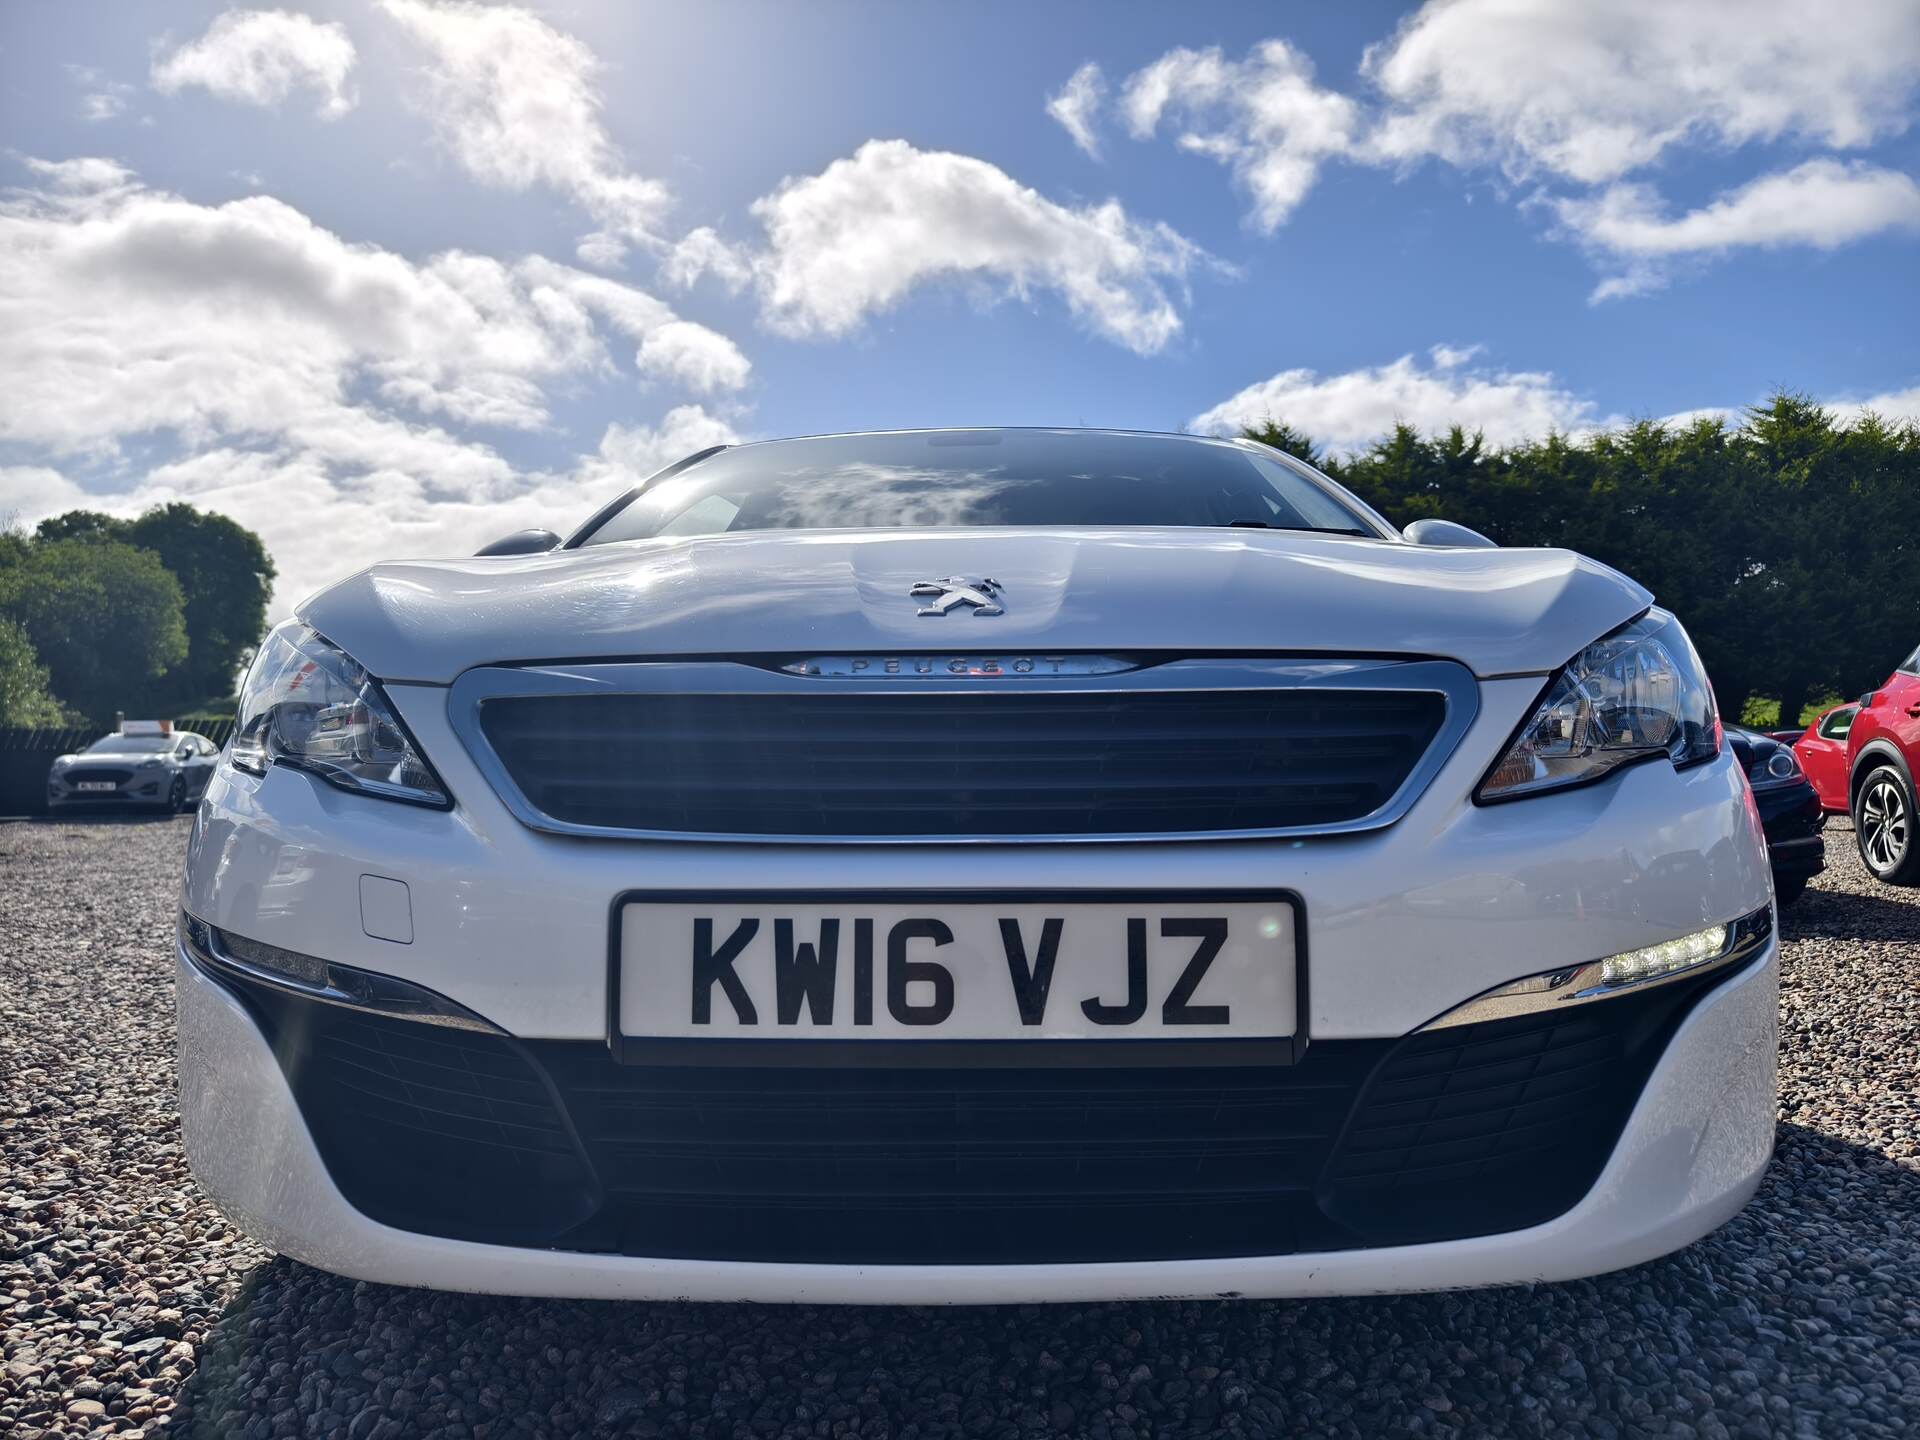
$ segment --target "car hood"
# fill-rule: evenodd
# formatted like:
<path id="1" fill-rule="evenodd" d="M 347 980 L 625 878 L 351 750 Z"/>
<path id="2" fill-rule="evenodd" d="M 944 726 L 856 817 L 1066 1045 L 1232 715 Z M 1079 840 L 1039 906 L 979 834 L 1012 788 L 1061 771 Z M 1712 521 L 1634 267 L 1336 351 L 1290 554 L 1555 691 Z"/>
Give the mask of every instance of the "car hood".
<path id="1" fill-rule="evenodd" d="M 1181 528 L 1084 530 L 781 531 L 639 541 L 531 556 L 382 562 L 307 599 L 298 616 L 382 679 L 442 684 L 478 664 L 688 655 L 1107 651 L 1412 655 L 1458 659 L 1481 676 L 1546 672 L 1649 606 L 1651 594 L 1609 567 L 1568 551 L 1548 549 L 1451 549 L 1297 532 Z M 989 577 L 999 583 L 1004 613 L 987 617 L 962 605 L 939 617 L 922 617 L 908 592 L 916 583 L 951 576 Z"/>

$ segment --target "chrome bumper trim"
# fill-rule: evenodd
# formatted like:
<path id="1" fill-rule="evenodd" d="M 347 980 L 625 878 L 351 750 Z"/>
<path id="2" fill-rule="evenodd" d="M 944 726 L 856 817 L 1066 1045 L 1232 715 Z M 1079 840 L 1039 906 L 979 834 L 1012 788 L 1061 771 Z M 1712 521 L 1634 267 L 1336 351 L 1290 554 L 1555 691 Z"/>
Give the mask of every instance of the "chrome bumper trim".
<path id="1" fill-rule="evenodd" d="M 317 984 L 234 955 L 225 933 L 182 910 L 176 934 L 182 955 L 216 979 L 223 973 L 313 1001 L 435 1026 L 504 1035 L 507 1031 L 441 994 L 395 977 L 304 956 L 323 968 L 327 983 Z"/>
<path id="2" fill-rule="evenodd" d="M 1762 950 L 1775 931 L 1772 905 L 1727 923 L 1727 940 L 1719 952 L 1697 963 L 1632 982 L 1602 984 L 1602 961 L 1598 960 L 1523 977 L 1490 989 L 1420 1026 L 1415 1033 L 1492 1021 L 1638 993 L 1649 988 L 1695 977 L 1710 971 L 1735 966 Z"/>

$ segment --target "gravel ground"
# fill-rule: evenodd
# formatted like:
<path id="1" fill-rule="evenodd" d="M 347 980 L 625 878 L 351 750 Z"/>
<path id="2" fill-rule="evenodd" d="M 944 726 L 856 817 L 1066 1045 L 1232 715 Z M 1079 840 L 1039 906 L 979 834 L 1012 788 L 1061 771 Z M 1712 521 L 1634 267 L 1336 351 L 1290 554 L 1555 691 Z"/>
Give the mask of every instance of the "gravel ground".
<path id="1" fill-rule="evenodd" d="M 1920 895 L 1868 883 L 1843 826 L 1829 833 L 1833 867 L 1787 915 L 1779 1155 L 1757 1200 L 1729 1226 L 1676 1256 L 1627 1272 L 1569 1285 L 1375 1300 L 890 1310 L 534 1302 L 446 1296 L 353 1283 L 271 1257 L 226 1225 L 189 1178 L 174 1117 L 169 936 L 186 822 L 0 825 L 0 1280 L 6 1295 L 0 1436 L 160 1433 L 201 1436 L 826 1435 L 1203 1434 L 1920 1435 Z"/>

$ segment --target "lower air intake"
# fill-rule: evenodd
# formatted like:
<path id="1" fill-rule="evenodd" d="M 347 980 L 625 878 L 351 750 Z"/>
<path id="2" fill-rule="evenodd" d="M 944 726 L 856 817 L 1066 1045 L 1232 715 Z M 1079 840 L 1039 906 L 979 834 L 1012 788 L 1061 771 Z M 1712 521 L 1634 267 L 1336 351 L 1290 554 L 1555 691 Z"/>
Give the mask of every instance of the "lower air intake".
<path id="1" fill-rule="evenodd" d="M 351 1204 L 388 1225 L 458 1238 L 636 1256 L 830 1263 L 1027 1263 L 1179 1259 L 1347 1249 L 1462 1238 L 1527 1227 L 1565 1212 L 1592 1188 L 1669 1037 L 1696 999 L 1729 973 L 1721 970 L 1546 1017 L 1527 1016 L 1385 1040 L 1311 1041 L 1296 1064 L 1255 1067 L 1069 1066 L 942 1068 L 621 1065 L 602 1042 L 525 1041 L 361 1014 L 222 973 L 261 1018 L 330 1172 Z"/>

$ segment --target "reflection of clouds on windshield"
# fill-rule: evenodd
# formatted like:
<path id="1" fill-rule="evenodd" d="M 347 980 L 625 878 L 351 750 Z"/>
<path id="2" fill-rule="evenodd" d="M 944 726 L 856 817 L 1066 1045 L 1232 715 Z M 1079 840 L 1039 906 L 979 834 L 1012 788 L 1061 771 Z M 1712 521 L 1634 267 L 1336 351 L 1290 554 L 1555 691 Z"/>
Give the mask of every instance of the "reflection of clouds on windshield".
<path id="1" fill-rule="evenodd" d="M 1304 478 L 1248 452 L 1212 442 L 1162 441 L 1092 435 L 1065 442 L 1050 436 L 1003 431 L 991 446 L 920 434 L 812 438 L 742 447 L 653 484 L 626 510 L 614 516 L 592 542 L 761 530 L 933 529 L 990 526 L 1221 526 L 1244 522 L 1293 527 L 1365 528 L 1335 499 Z"/>
<path id="2" fill-rule="evenodd" d="M 1031 478 L 1005 475 L 1003 467 L 982 467 L 977 470 L 932 469 L 856 462 L 782 488 L 777 501 L 753 520 L 769 528 L 874 528 L 945 527 L 1001 523 L 1003 498 L 1036 482 Z"/>

